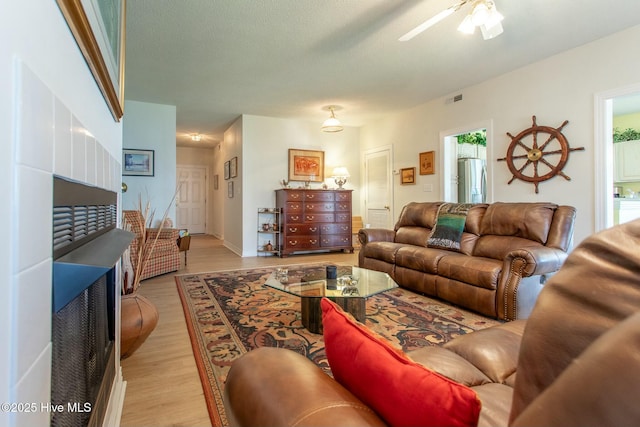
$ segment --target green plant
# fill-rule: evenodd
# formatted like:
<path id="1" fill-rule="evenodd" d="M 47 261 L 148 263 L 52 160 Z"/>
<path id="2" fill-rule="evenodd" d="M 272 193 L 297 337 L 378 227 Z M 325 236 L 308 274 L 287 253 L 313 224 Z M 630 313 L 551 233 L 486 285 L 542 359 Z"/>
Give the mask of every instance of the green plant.
<path id="1" fill-rule="evenodd" d="M 486 146 L 486 130 L 469 133 L 458 135 L 457 138 L 458 144 L 462 144 L 465 143 L 475 145 Z"/>
<path id="2" fill-rule="evenodd" d="M 619 142 L 636 140 L 640 140 L 640 130 L 636 130 L 628 127 L 625 131 L 621 131 L 617 128 L 614 128 L 613 137 L 613 142 Z"/>

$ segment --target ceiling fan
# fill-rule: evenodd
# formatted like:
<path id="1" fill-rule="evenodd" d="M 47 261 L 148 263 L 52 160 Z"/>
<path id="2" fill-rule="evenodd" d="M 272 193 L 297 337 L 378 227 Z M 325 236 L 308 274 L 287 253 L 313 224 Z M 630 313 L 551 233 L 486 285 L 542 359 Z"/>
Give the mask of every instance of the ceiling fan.
<path id="1" fill-rule="evenodd" d="M 457 11 L 467 4 L 472 6 L 470 11 L 458 27 L 458 31 L 467 34 L 473 34 L 476 27 L 480 27 L 484 39 L 487 40 L 495 37 L 501 34 L 503 30 L 501 22 L 504 18 L 497 10 L 494 0 L 462 0 L 457 3 L 445 9 L 416 27 L 399 38 L 399 41 L 406 41 L 410 40 L 432 26 L 436 24 Z"/>

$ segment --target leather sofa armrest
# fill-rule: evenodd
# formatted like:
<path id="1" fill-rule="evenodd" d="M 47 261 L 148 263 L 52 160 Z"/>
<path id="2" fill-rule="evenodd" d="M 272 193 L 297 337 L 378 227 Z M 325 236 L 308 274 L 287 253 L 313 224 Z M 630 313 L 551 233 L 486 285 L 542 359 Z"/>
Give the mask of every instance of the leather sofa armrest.
<path id="1" fill-rule="evenodd" d="M 388 229 L 370 228 L 368 229 L 360 229 L 358 233 L 358 238 L 361 245 L 365 245 L 368 243 L 380 241 L 385 242 L 394 242 L 395 236 L 395 231 Z"/>
<path id="2" fill-rule="evenodd" d="M 382 426 L 386 424 L 371 409 L 305 357 L 293 351 L 280 348 L 263 347 L 248 352 L 234 362 L 227 376 L 223 394 L 224 403 L 228 420 L 231 426 L 303 426 Z"/>
<path id="3" fill-rule="evenodd" d="M 521 273 L 523 277 L 553 273 L 559 270 L 569 254 L 559 249 L 544 247 L 536 247 L 534 248 L 527 248 L 514 250 L 507 254 L 505 261 L 505 269 L 502 271 L 511 271 L 511 266 L 514 260 L 519 259 L 523 260 Z"/>

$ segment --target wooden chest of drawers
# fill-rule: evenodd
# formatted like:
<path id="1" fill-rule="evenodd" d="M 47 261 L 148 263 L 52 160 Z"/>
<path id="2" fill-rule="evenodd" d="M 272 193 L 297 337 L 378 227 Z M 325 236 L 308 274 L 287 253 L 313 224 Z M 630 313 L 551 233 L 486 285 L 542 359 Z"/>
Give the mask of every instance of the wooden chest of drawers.
<path id="1" fill-rule="evenodd" d="M 276 206 L 282 210 L 280 229 L 280 238 L 281 256 L 285 257 L 294 252 L 300 252 L 326 250 L 340 250 L 353 252 L 351 223 L 352 211 L 352 190 L 318 190 L 296 189 L 282 189 L 276 191 Z"/>

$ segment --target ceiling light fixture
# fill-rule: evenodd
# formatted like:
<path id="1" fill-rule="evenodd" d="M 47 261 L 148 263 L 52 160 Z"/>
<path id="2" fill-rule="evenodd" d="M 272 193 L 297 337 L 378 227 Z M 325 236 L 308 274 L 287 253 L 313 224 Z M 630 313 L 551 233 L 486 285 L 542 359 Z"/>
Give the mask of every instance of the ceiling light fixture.
<path id="1" fill-rule="evenodd" d="M 191 136 L 191 140 L 197 142 L 201 141 L 202 137 L 202 135 L 198 134 L 192 134 Z"/>
<path id="2" fill-rule="evenodd" d="M 497 10 L 494 0 L 474 0 L 471 12 L 467 15 L 457 29 L 464 34 L 473 34 L 476 27 L 480 27 L 484 40 L 491 39 L 503 33 L 503 28 L 501 22 L 505 17 Z"/>
<path id="3" fill-rule="evenodd" d="M 413 38 L 427 29 L 433 26 L 460 9 L 467 4 L 471 4 L 471 11 L 464 19 L 458 27 L 458 31 L 468 34 L 473 34 L 476 27 L 480 27 L 485 40 L 493 38 L 504 32 L 501 23 L 504 18 L 497 10 L 494 0 L 460 0 L 459 2 L 443 10 L 399 38 L 399 41 L 407 41 Z"/>
<path id="4" fill-rule="evenodd" d="M 343 127 L 341 123 L 335 116 L 334 110 L 341 110 L 341 107 L 334 105 L 323 107 L 323 110 L 331 112 L 330 117 L 324 121 L 321 130 L 324 132 L 339 132 L 343 130 Z"/>

